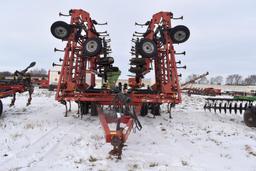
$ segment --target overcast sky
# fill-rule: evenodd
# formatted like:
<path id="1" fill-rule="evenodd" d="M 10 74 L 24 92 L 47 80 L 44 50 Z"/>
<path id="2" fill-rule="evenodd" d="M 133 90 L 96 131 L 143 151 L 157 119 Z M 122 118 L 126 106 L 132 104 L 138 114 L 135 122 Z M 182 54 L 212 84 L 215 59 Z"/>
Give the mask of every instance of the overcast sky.
<path id="1" fill-rule="evenodd" d="M 256 46 L 256 0 L 214 0 L 210 1 L 202 0 L 109 0 L 40 0 L 25 0 L 19 1 L 9 0 L 7 1 L 2 1 L 0 5 L 1 28 L 0 37 L 0 50 L 1 56 L 0 71 L 9 70 L 22 69 L 32 61 L 37 61 L 37 68 L 43 68 L 47 69 L 51 68 L 52 62 L 56 62 L 64 54 L 52 52 L 54 47 L 63 48 L 66 44 L 52 37 L 50 31 L 50 27 L 53 22 L 59 20 L 69 21 L 69 18 L 63 17 L 57 17 L 59 12 L 67 13 L 71 8 L 81 8 L 91 13 L 91 17 L 99 22 L 103 22 L 108 21 L 108 26 L 97 26 L 97 31 L 104 31 L 106 28 L 110 34 L 112 41 L 113 56 L 115 59 L 115 64 L 122 70 L 122 77 L 128 74 L 128 62 L 131 57 L 129 53 L 131 46 L 132 33 L 136 30 L 143 31 L 142 28 L 134 26 L 135 21 L 142 23 L 150 19 L 153 14 L 160 11 L 172 11 L 176 17 L 183 15 L 185 20 L 174 21 L 174 25 L 182 24 L 189 27 L 191 34 L 190 40 L 183 44 L 175 45 L 176 52 L 186 50 L 187 56 L 177 56 L 177 60 L 181 59 L 183 64 L 187 65 L 187 70 L 180 70 L 185 77 L 190 74 L 194 73 L 199 74 L 209 71 L 211 75 L 225 75 L 236 73 L 243 75 L 256 74 L 255 54 Z"/>

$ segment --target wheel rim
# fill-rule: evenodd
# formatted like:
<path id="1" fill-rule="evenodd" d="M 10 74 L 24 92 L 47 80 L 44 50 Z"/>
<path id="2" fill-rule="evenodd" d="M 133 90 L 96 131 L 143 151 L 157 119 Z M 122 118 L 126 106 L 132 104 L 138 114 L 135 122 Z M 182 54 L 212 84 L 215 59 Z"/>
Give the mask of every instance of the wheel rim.
<path id="1" fill-rule="evenodd" d="M 98 47 L 98 43 L 94 40 L 89 41 L 86 45 L 86 50 L 91 53 L 95 52 L 96 51 Z"/>
<path id="2" fill-rule="evenodd" d="M 67 29 L 63 28 L 65 27 L 58 26 L 60 27 L 56 27 L 54 30 L 54 32 L 56 36 L 61 38 L 66 37 L 68 33 Z"/>
<path id="3" fill-rule="evenodd" d="M 174 38 L 175 40 L 180 42 L 186 39 L 187 34 L 183 31 L 178 31 L 174 34 Z"/>
<path id="4" fill-rule="evenodd" d="M 154 45 L 150 42 L 144 42 L 142 48 L 144 52 L 148 54 L 152 54 L 153 53 L 155 49 L 154 50 Z"/>

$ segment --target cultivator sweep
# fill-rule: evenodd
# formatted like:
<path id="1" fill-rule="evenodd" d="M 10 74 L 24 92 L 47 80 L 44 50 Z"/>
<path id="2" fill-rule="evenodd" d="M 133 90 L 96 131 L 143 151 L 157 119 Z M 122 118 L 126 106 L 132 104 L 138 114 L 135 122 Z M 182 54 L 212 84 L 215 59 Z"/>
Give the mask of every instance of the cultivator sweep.
<path id="1" fill-rule="evenodd" d="M 220 112 L 218 113 L 224 112 L 226 115 L 227 111 L 228 113 L 232 113 L 239 114 L 237 113 L 243 114 L 244 111 L 244 121 L 246 125 L 252 127 L 256 127 L 256 114 L 255 105 L 256 97 L 254 96 L 235 96 L 232 98 L 205 98 L 206 102 L 204 106 L 205 111 L 207 108 L 209 111 Z"/>
<path id="2" fill-rule="evenodd" d="M 67 42 L 67 44 L 64 50 L 55 49 L 55 51 L 64 52 L 64 58 L 59 60 L 63 64 L 52 64 L 62 66 L 56 94 L 56 99 L 66 106 L 66 110 L 65 117 L 68 113 L 67 102 L 74 101 L 78 103 L 79 113 L 82 116 L 89 113 L 99 116 L 100 122 L 105 133 L 106 142 L 113 144 L 113 150 L 109 153 L 115 155 L 121 158 L 122 149 L 134 125 L 140 131 L 142 127 L 137 116 L 140 115 L 145 116 L 150 108 L 153 115 L 160 115 L 160 105 L 164 103 L 173 105 L 181 102 L 180 88 L 178 79 L 177 68 L 186 68 L 184 67 L 177 67 L 176 64 L 175 54 L 180 54 L 175 52 L 173 44 L 184 43 L 189 37 L 189 31 L 187 27 L 183 26 L 177 26 L 172 28 L 171 23 L 173 16 L 171 12 L 161 12 L 154 15 L 151 20 L 142 25 L 136 23 L 136 25 L 144 26 L 148 26 L 147 32 L 143 33 L 135 32 L 133 41 L 135 45 L 132 49 L 132 53 L 133 57 L 130 61 L 131 67 L 129 71 L 135 74 L 133 77 L 129 78 L 129 85 L 120 83 L 116 87 L 116 83 L 121 73 L 118 67 L 113 67 L 114 58 L 110 56 L 111 52 L 109 34 L 105 31 L 100 33 L 96 30 L 95 25 L 105 25 L 108 23 L 100 24 L 91 18 L 89 13 L 80 9 L 74 9 L 69 11 L 68 15 L 59 14 L 65 16 L 72 17 L 69 24 L 62 21 L 58 21 L 52 24 L 51 29 L 53 36 Z M 143 89 L 142 78 L 153 69 L 155 70 L 155 77 L 156 81 L 154 85 Z M 102 84 L 100 87 L 96 85 L 96 76 L 102 79 Z M 116 129 L 110 130 L 110 124 L 116 124 Z"/>
<path id="3" fill-rule="evenodd" d="M 27 102 L 27 106 L 30 105 L 32 99 L 32 95 L 34 88 L 32 84 L 30 75 L 25 73 L 27 72 L 29 68 L 33 67 L 36 63 L 34 62 L 32 62 L 27 68 L 21 71 L 16 71 L 15 70 L 13 79 L 4 79 L 0 80 L 0 116 L 2 115 L 3 109 L 3 105 L 1 99 L 6 97 L 13 96 L 10 106 L 13 106 L 15 103 L 16 97 L 16 93 L 22 93 L 28 91 L 29 95 L 28 101 Z"/>

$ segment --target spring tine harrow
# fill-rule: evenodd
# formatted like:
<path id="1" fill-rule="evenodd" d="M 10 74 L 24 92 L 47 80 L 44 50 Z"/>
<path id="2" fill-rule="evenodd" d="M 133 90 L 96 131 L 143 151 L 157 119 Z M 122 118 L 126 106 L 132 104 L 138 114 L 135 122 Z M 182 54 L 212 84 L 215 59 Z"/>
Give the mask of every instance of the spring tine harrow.
<path id="1" fill-rule="evenodd" d="M 220 113 L 222 113 L 223 110 L 226 115 L 227 111 L 231 113 L 239 114 L 238 113 L 242 114 L 247 108 L 253 106 L 253 100 L 248 99 L 230 98 L 206 98 L 206 102 L 204 106 L 204 110 L 208 109 L 211 113 L 211 109 L 213 109 L 216 114 L 216 110 L 217 111 Z"/>

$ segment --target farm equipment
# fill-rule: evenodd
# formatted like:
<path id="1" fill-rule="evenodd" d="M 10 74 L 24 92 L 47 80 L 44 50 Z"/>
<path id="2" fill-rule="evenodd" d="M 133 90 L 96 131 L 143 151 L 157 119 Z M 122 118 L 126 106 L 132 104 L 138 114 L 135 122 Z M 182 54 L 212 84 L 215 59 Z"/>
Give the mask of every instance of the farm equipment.
<path id="1" fill-rule="evenodd" d="M 190 96 L 192 94 L 200 95 L 211 96 L 221 95 L 221 89 L 211 88 L 213 87 L 201 88 L 191 87 L 191 84 L 195 83 L 198 80 L 202 78 L 203 78 L 209 74 L 207 71 L 206 73 L 198 76 L 182 84 L 181 85 L 181 89 L 186 92 Z"/>
<path id="2" fill-rule="evenodd" d="M 138 119 L 139 115 L 145 116 L 150 108 L 154 115 L 160 115 L 160 105 L 164 103 L 173 105 L 181 102 L 181 94 L 177 72 L 175 54 L 177 54 L 174 49 L 173 44 L 184 43 L 189 37 L 189 31 L 187 27 L 183 26 L 171 27 L 171 20 L 174 19 L 173 14 L 169 12 L 160 12 L 154 15 L 151 20 L 143 24 L 135 24 L 142 26 L 148 26 L 147 31 L 143 33 L 134 32 L 135 39 L 131 40 L 136 44 L 132 49 L 133 58 L 130 61 L 132 66 L 129 71 L 135 74 L 134 77 L 129 78 L 129 85 L 120 83 L 116 87 L 116 83 L 121 73 L 118 67 L 113 66 L 114 58 L 110 56 L 111 52 L 110 41 L 107 31 L 101 32 L 97 31 L 95 25 L 106 25 L 107 23 L 101 24 L 91 18 L 89 13 L 80 9 L 71 9 L 68 15 L 60 14 L 60 16 L 67 16 L 72 18 L 69 24 L 62 21 L 58 21 L 52 24 L 51 29 L 53 36 L 67 42 L 67 44 L 64 50 L 54 49 L 58 51 L 64 52 L 64 58 L 60 60 L 63 64 L 53 64 L 61 67 L 61 71 L 56 93 L 56 100 L 60 102 L 66 106 L 66 110 L 65 117 L 68 113 L 67 102 L 74 101 L 78 103 L 79 113 L 82 117 L 90 112 L 93 116 L 98 115 L 103 129 L 105 133 L 106 142 L 113 144 L 113 149 L 109 154 L 116 155 L 121 158 L 122 149 L 134 125 L 140 131 L 142 127 Z M 154 66 L 156 83 L 153 86 L 143 89 L 142 79 Z M 102 78 L 102 84 L 100 88 L 96 87 L 96 76 Z M 109 124 L 116 124 L 116 129 L 111 130 Z"/>
<path id="3" fill-rule="evenodd" d="M 184 18 L 174 18 L 172 13 L 168 12 L 160 12 L 153 15 L 152 19 L 144 24 L 134 23 L 138 26 L 147 26 L 147 30 L 143 33 L 134 31 L 132 42 L 135 44 L 131 49 L 131 53 L 133 56 L 130 60 L 130 67 L 129 71 L 134 74 L 134 77 L 129 78 L 130 94 L 132 101 L 141 105 L 141 109 L 140 116 L 146 116 L 150 108 L 152 115 L 160 115 L 160 105 L 164 103 L 168 103 L 169 113 L 172 106 L 181 103 L 181 92 L 179 82 L 179 76 L 176 69 L 186 69 L 186 66 L 177 66 L 177 64 L 181 64 L 181 61 L 176 62 L 176 58 L 175 55 L 185 55 L 185 52 L 177 53 L 174 49 L 173 44 L 179 44 L 188 40 L 190 35 L 189 29 L 185 26 L 181 25 L 172 27 L 171 20 L 180 19 Z M 143 89 L 142 80 L 149 71 L 154 69 L 155 80 L 154 84 L 146 89 Z"/>
<path id="4" fill-rule="evenodd" d="M 210 72 L 207 72 L 194 78 L 182 84 L 181 85 L 182 88 L 186 87 L 187 85 L 195 83 L 196 81 L 205 77 L 210 74 L 208 73 Z"/>
<path id="5" fill-rule="evenodd" d="M 188 95 L 190 96 L 192 94 L 199 95 L 210 96 L 214 96 L 221 95 L 221 89 L 218 89 L 210 87 L 208 88 L 184 88 L 181 90 L 186 90 Z"/>
<path id="6" fill-rule="evenodd" d="M 40 89 L 49 89 L 49 81 L 47 77 L 47 79 L 43 78 L 45 79 L 41 79 L 39 82 L 39 85 L 38 85 Z"/>
<path id="7" fill-rule="evenodd" d="M 44 77 L 40 80 L 38 81 L 38 85 L 40 89 L 48 89 L 50 91 L 54 91 L 57 87 L 60 71 L 58 69 L 59 67 L 55 68 L 53 70 L 49 70 L 47 76 L 47 78 L 44 78 Z"/>
<path id="8" fill-rule="evenodd" d="M 232 98 L 206 98 L 206 102 L 204 106 L 205 111 L 207 108 L 209 111 L 214 110 L 214 112 L 219 111 L 221 114 L 222 110 L 226 115 L 227 112 L 236 114 L 238 113 L 242 114 L 244 110 L 244 114 L 243 116 L 245 124 L 250 127 L 256 127 L 256 108 L 255 106 L 256 96 L 235 96 Z"/>
<path id="9" fill-rule="evenodd" d="M 29 95 L 28 101 L 27 102 L 27 106 L 30 105 L 32 98 L 32 94 L 34 89 L 32 84 L 30 75 L 25 72 L 27 72 L 29 68 L 33 67 L 36 63 L 34 62 L 32 62 L 27 68 L 21 71 L 16 71 L 15 70 L 13 79 L 4 79 L 0 80 L 0 116 L 2 115 L 3 109 L 3 105 L 1 99 L 6 97 L 13 96 L 10 106 L 13 106 L 15 103 L 16 97 L 16 93 L 22 93 L 28 91 Z"/>

